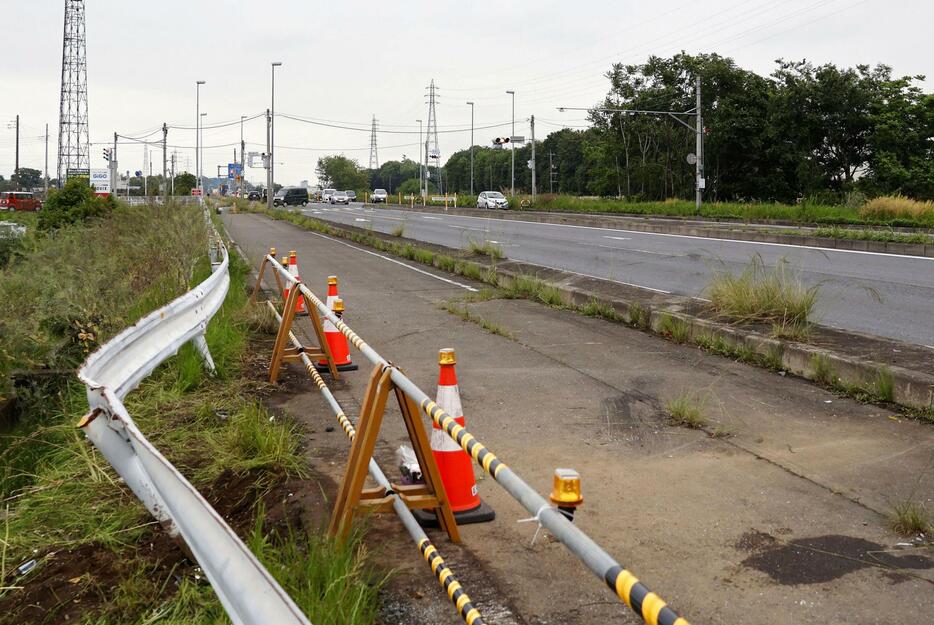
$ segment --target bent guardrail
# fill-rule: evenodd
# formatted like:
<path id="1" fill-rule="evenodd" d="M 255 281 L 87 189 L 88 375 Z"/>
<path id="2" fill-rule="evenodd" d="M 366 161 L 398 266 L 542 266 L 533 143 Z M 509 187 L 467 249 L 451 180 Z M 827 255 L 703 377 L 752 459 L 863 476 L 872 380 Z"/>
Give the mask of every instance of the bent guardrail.
<path id="1" fill-rule="evenodd" d="M 620 564 L 585 533 L 576 526 L 557 508 L 533 489 L 517 474 L 440 407 L 400 370 L 380 355 L 337 316 L 310 290 L 280 265 L 273 256 L 267 255 L 263 263 L 272 267 L 280 278 L 290 284 L 296 285 L 308 303 L 313 304 L 323 317 L 327 319 L 374 365 L 381 365 L 390 371 L 391 380 L 420 407 L 422 411 L 473 458 L 475 462 L 529 512 L 538 523 L 547 529 L 592 572 L 607 585 L 612 592 L 649 625 L 689 625 L 688 621 L 671 609 L 664 600 L 641 583 L 635 575 Z M 264 278 L 261 272 L 257 280 Z"/>
<path id="2" fill-rule="evenodd" d="M 211 245 L 213 274 L 196 287 L 164 307 L 151 313 L 110 340 L 87 359 L 77 374 L 86 386 L 90 412 L 82 418 L 78 425 L 124 480 L 153 516 L 174 536 L 180 535 L 202 568 L 231 619 L 237 625 L 261 625 L 266 624 L 311 625 L 297 606 L 209 503 L 145 437 L 136 425 L 123 404 L 124 397 L 158 366 L 190 340 L 195 344 L 208 370 L 214 368 L 204 336 L 208 323 L 223 303 L 229 287 L 228 252 L 214 234 Z"/>

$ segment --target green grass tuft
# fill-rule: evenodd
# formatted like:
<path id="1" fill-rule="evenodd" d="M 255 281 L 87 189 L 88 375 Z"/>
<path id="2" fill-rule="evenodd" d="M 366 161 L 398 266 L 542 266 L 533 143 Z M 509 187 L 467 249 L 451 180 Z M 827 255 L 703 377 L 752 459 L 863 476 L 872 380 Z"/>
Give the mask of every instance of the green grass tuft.
<path id="1" fill-rule="evenodd" d="M 924 505 L 908 500 L 895 505 L 889 517 L 890 528 L 895 532 L 904 536 L 912 536 L 920 534 L 929 534 L 934 528 L 931 518 Z"/>
<path id="2" fill-rule="evenodd" d="M 666 410 L 669 416 L 669 423 L 673 425 L 686 427 L 693 429 L 702 429 L 706 424 L 706 420 L 702 413 L 702 402 L 700 402 L 690 394 L 683 394 L 666 402 Z"/>

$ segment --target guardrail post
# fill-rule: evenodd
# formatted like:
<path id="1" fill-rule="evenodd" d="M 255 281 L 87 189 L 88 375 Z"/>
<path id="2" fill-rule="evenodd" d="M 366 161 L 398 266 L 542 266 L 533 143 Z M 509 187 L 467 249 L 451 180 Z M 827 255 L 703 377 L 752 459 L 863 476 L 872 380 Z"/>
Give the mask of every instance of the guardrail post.
<path id="1" fill-rule="evenodd" d="M 216 375 L 216 368 L 209 350 L 204 334 L 199 334 L 192 338 L 192 342 L 197 349 L 201 357 L 205 367 L 210 373 L 212 375 Z"/>

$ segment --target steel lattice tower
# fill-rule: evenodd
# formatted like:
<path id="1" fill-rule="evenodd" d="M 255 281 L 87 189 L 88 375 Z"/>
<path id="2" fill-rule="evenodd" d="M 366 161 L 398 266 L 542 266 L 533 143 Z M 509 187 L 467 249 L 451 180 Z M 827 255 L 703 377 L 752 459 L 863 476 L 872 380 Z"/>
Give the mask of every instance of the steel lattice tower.
<path id="1" fill-rule="evenodd" d="M 425 141 L 426 163 L 426 172 L 432 163 L 436 168 L 438 188 L 439 193 L 443 192 L 441 184 L 441 157 L 438 140 L 437 122 L 436 113 L 436 103 L 439 98 L 435 84 L 433 78 L 428 88 L 428 102 L 429 106 L 427 130 Z"/>
<path id="2" fill-rule="evenodd" d="M 89 147 L 86 44 L 85 25 L 85 0 L 65 0 L 65 6 L 59 129 L 57 174 L 60 185 L 70 168 L 89 168 Z"/>
<path id="3" fill-rule="evenodd" d="M 377 120 L 374 114 L 372 121 L 372 125 L 370 143 L 369 170 L 378 170 L 379 168 L 377 149 Z"/>

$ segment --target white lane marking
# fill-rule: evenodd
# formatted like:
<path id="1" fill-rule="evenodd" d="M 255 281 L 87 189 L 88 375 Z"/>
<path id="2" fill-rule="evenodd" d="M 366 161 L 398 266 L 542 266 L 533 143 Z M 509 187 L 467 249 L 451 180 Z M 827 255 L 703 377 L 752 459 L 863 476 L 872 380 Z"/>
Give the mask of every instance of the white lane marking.
<path id="1" fill-rule="evenodd" d="M 685 254 L 662 252 L 638 249 L 598 244 L 597 247 L 626 252 L 633 252 L 669 257 L 686 257 L 689 255 Z"/>
<path id="2" fill-rule="evenodd" d="M 631 237 L 624 237 L 608 236 L 604 236 L 604 238 L 612 239 L 617 240 L 631 240 Z"/>
<path id="3" fill-rule="evenodd" d="M 456 229 L 467 230 L 484 231 L 481 229 L 468 226 L 452 225 L 448 225 L 448 227 Z"/>
<path id="4" fill-rule="evenodd" d="M 354 221 L 357 222 L 369 222 L 369 220 L 368 219 L 360 218 L 355 218 Z"/>
<path id="5" fill-rule="evenodd" d="M 443 282 L 462 288 L 471 292 L 478 292 L 478 289 L 472 287 L 429 272 L 392 258 L 339 240 L 329 236 L 320 233 L 307 231 L 308 234 L 320 237 L 365 253 L 388 261 Z"/>
<path id="6" fill-rule="evenodd" d="M 562 271 L 583 277 L 587 277 L 629 286 L 648 290 L 667 295 L 672 292 L 664 290 L 637 284 L 593 275 L 574 271 L 564 268 L 557 268 Z"/>
<path id="7" fill-rule="evenodd" d="M 631 234 L 704 240 L 709 241 L 718 241 L 743 244 L 756 246 L 757 245 L 815 250 L 828 253 L 846 253 L 910 259 L 934 261 L 931 257 L 856 250 L 846 250 L 813 246 L 751 241 L 691 235 L 646 232 L 616 228 L 606 228 L 566 224 L 560 224 L 512 219 L 498 219 L 487 217 L 477 217 L 460 215 L 455 218 L 483 220 L 489 222 L 493 220 L 500 221 L 504 223 L 516 223 L 543 226 L 596 230 L 606 232 L 619 232 Z"/>
<path id="8" fill-rule="evenodd" d="M 440 217 L 431 216 L 423 215 L 424 220 L 425 219 L 436 220 L 442 220 L 442 218 Z"/>

